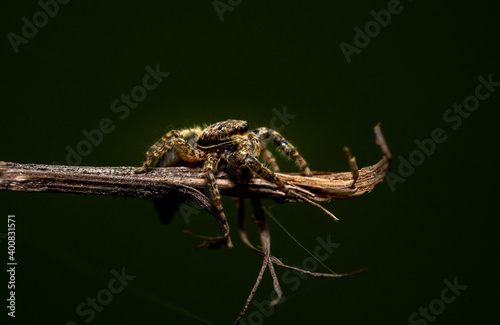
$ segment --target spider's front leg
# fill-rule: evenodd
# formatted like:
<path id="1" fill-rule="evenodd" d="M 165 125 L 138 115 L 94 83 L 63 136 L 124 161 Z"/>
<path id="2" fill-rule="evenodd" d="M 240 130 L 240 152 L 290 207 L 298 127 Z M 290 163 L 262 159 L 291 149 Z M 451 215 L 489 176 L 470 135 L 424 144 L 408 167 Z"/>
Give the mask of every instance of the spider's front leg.
<path id="1" fill-rule="evenodd" d="M 146 153 L 142 167 L 136 170 L 135 173 L 142 173 L 146 171 L 149 166 L 150 166 L 154 159 L 164 154 L 165 152 L 174 147 L 177 147 L 179 155 L 183 160 L 187 161 L 192 162 L 200 160 L 200 155 L 185 139 L 181 137 L 179 130 L 174 130 L 169 132 L 160 139 L 152 146 L 149 149 Z"/>
<path id="2" fill-rule="evenodd" d="M 312 176 L 311 170 L 308 167 L 306 162 L 291 143 L 290 143 L 278 132 L 268 128 L 264 127 L 253 130 L 252 133 L 256 134 L 259 140 L 262 141 L 267 139 L 271 139 L 276 145 L 278 150 L 284 153 L 284 154 L 297 162 L 307 176 Z"/>
<path id="3" fill-rule="evenodd" d="M 245 151 L 241 152 L 234 152 L 228 155 L 227 155 L 226 159 L 229 164 L 236 167 L 241 167 L 243 166 L 251 170 L 255 174 L 260 177 L 266 180 L 275 184 L 283 192 L 287 194 L 288 190 L 284 184 L 278 176 L 272 171 L 268 168 L 263 165 L 255 156 Z"/>
<path id="4" fill-rule="evenodd" d="M 230 229 L 222 206 L 220 194 L 216 183 L 216 179 L 215 175 L 218 171 L 218 165 L 220 160 L 217 153 L 210 153 L 206 158 L 204 166 L 205 176 L 208 187 L 214 204 L 218 211 L 218 217 L 216 218 L 220 228 L 224 234 L 224 236 L 212 237 L 196 235 L 194 236 L 198 238 L 205 239 L 205 242 L 198 247 L 202 247 L 207 245 L 216 247 L 221 243 L 227 243 L 228 247 L 233 247 L 231 239 L 229 236 Z"/>
<path id="5" fill-rule="evenodd" d="M 275 173 L 280 172 L 280 170 L 275 158 L 273 154 L 265 147 L 264 143 L 261 143 L 260 146 L 261 147 L 260 151 L 260 155 L 272 168 L 272 169 Z"/>
<path id="6" fill-rule="evenodd" d="M 284 184 L 278 176 L 272 171 L 268 168 L 263 165 L 257 158 L 252 156 L 246 158 L 243 164 L 247 167 L 260 177 L 273 183 L 279 187 L 282 192 L 287 193 L 288 191 Z"/>

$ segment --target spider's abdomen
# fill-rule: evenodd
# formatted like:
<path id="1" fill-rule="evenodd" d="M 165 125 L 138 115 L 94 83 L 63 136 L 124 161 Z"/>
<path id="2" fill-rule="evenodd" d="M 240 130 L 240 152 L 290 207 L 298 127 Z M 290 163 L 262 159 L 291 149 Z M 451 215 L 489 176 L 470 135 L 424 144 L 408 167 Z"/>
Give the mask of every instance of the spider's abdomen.
<path id="1" fill-rule="evenodd" d="M 248 130 L 248 124 L 246 121 L 236 120 L 227 120 L 225 121 L 216 123 L 211 125 L 204 129 L 197 142 L 197 147 L 202 150 L 207 150 L 219 148 L 231 144 L 233 141 L 233 136 L 237 135 L 241 135 L 245 134 Z"/>

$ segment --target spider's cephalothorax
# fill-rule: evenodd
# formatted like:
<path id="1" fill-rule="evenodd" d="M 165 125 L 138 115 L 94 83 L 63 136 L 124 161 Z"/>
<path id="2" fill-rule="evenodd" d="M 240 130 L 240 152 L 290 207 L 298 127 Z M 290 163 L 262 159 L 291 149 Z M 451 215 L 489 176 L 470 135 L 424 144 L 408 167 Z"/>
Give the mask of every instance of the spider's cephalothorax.
<path id="1" fill-rule="evenodd" d="M 228 120 L 210 125 L 203 130 L 196 128 L 170 131 L 159 140 L 148 150 L 144 159 L 143 166 L 135 172 L 140 173 L 145 172 L 155 158 L 170 152 L 166 159 L 173 161 L 162 165 L 167 166 L 179 165 L 192 166 L 203 162 L 206 181 L 215 206 L 219 213 L 217 220 L 225 236 L 217 237 L 201 237 L 206 239 L 208 243 L 215 243 L 226 242 L 228 246 L 232 246 L 229 236 L 229 227 L 223 209 L 215 175 L 221 162 L 236 168 L 241 168 L 249 170 L 254 174 L 277 185 L 280 190 L 286 193 L 287 189 L 283 183 L 275 173 L 279 170 L 275 160 L 271 153 L 266 149 L 264 141 L 268 139 L 272 140 L 280 151 L 297 162 L 301 167 L 306 175 L 311 176 L 311 172 L 306 163 L 296 150 L 284 137 L 274 130 L 263 127 L 248 132 L 248 122 L 237 120 Z M 272 167 L 273 171 L 263 165 L 257 158 L 261 155 Z"/>

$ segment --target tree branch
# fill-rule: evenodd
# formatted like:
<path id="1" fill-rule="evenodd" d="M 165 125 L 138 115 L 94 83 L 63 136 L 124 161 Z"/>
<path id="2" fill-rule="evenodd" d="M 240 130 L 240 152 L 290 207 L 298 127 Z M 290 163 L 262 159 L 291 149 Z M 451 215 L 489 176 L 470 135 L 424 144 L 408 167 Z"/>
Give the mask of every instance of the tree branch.
<path id="1" fill-rule="evenodd" d="M 145 174 L 134 174 L 136 167 L 87 167 L 0 162 L 0 191 L 71 193 L 133 197 L 149 199 L 171 196 L 192 201 L 211 213 L 217 213 L 212 204 L 203 193 L 207 189 L 202 168 L 173 167 L 163 168 L 153 168 Z M 248 184 L 240 185 L 231 180 L 226 172 L 220 172 L 217 176 L 217 184 L 222 194 L 237 197 L 251 197 L 265 199 L 272 199 L 279 202 L 317 202 L 352 198 L 370 191 L 378 184 L 384 180 L 389 170 L 391 156 L 379 127 L 375 126 L 376 139 L 384 153 L 383 158 L 374 165 L 357 170 L 357 165 L 350 162 L 351 172 L 334 173 L 326 172 L 315 172 L 311 178 L 297 173 L 277 173 L 278 176 L 291 191 L 286 195 L 273 184 L 257 177 L 250 180 Z M 358 172 L 358 176 L 353 178 Z"/>

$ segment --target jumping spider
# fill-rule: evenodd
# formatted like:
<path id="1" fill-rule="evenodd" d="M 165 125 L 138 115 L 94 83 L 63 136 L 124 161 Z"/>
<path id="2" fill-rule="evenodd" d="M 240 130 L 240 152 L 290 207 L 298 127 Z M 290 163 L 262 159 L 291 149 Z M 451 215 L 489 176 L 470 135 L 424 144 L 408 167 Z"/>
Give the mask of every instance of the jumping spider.
<path id="1" fill-rule="evenodd" d="M 144 173 L 156 157 L 161 157 L 156 165 L 160 167 L 181 166 L 203 166 L 208 189 L 218 213 L 216 217 L 220 227 L 224 235 L 219 237 L 195 236 L 205 240 L 201 246 L 217 247 L 226 244 L 233 247 L 229 236 L 229 226 L 224 213 L 218 188 L 215 180 L 215 176 L 219 169 L 226 166 L 226 170 L 234 168 L 239 181 L 255 175 L 275 184 L 282 192 L 287 193 L 288 189 L 275 173 L 279 171 L 276 161 L 271 153 L 265 146 L 265 140 L 269 139 L 273 141 L 279 150 L 299 164 L 306 176 L 313 176 L 305 161 L 296 150 L 284 137 L 274 130 L 263 127 L 248 131 L 248 122 L 239 120 L 229 120 L 210 125 L 203 130 L 199 127 L 181 130 L 170 131 L 159 140 L 147 151 L 143 165 L 136 173 Z M 262 203 L 259 198 L 252 198 L 251 202 L 253 209 L 253 220 L 258 226 L 261 242 L 260 249 L 253 245 L 248 239 L 244 224 L 245 213 L 244 198 L 237 197 L 239 234 L 243 242 L 256 253 L 264 258 L 255 284 L 234 324 L 239 324 L 245 313 L 261 281 L 265 270 L 269 268 L 273 281 L 273 287 L 278 296 L 269 304 L 270 309 L 280 301 L 282 293 L 273 264 L 311 276 L 332 278 L 341 277 L 363 272 L 364 269 L 342 274 L 326 273 L 316 273 L 287 265 L 270 253 L 270 236 L 264 215 Z M 156 202 L 161 216 L 165 211 L 168 220 L 176 209 L 178 203 L 175 198 L 165 197 Z M 266 167 L 257 159 L 261 156 L 271 165 L 272 170 Z M 358 166 L 353 165 L 349 156 L 354 176 Z"/>
<path id="2" fill-rule="evenodd" d="M 170 131 L 154 144 L 146 153 L 142 167 L 135 172 L 142 173 L 146 171 L 155 158 L 159 157 L 169 152 L 174 152 L 166 158 L 171 161 L 163 162 L 165 166 L 179 165 L 188 166 L 194 166 L 202 163 L 209 191 L 215 206 L 219 214 L 217 220 L 224 235 L 218 237 L 196 236 L 205 240 L 205 244 L 216 244 L 225 243 L 232 248 L 232 244 L 229 235 L 229 226 L 221 202 L 221 198 L 216 182 L 215 176 L 221 163 L 235 168 L 239 171 L 247 171 L 277 185 L 282 192 L 287 193 L 288 189 L 274 172 L 280 171 L 270 151 L 266 149 L 264 141 L 268 139 L 272 140 L 280 151 L 297 162 L 306 176 L 313 176 L 305 161 L 293 146 L 279 133 L 271 129 L 263 127 L 249 131 L 248 122 L 239 120 L 228 120 L 210 125 L 203 130 L 199 128 L 194 128 Z M 273 171 L 263 165 L 259 160 L 260 155 L 272 166 Z"/>

